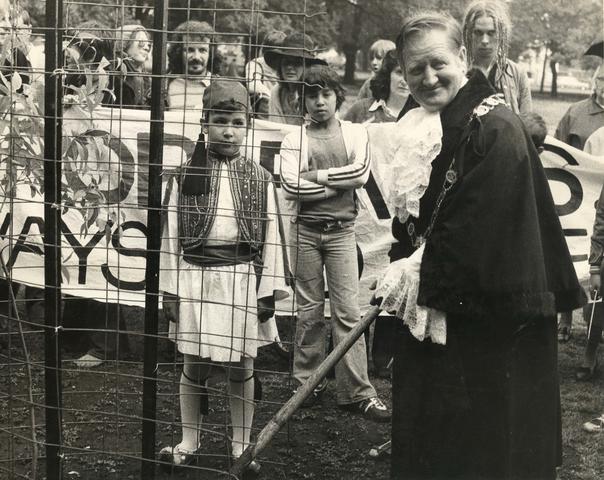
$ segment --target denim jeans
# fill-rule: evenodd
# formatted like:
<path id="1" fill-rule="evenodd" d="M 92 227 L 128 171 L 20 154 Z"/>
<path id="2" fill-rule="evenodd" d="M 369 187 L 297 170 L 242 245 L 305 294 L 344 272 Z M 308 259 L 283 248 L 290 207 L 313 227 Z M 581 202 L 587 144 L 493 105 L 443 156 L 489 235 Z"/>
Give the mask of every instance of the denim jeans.
<path id="1" fill-rule="evenodd" d="M 360 311 L 358 303 L 358 268 L 354 225 L 349 225 L 327 231 L 297 223 L 291 227 L 290 234 L 290 242 L 292 254 L 292 267 L 296 280 L 295 287 L 298 318 L 294 348 L 294 361 L 293 376 L 299 382 L 303 384 L 324 359 L 326 353 L 327 325 L 324 313 L 325 300 L 323 270 L 325 269 L 329 291 L 333 342 L 336 346 L 360 319 Z M 368 380 L 366 346 L 361 336 L 336 366 L 337 402 L 342 405 L 354 403 L 376 395 L 375 389 Z"/>

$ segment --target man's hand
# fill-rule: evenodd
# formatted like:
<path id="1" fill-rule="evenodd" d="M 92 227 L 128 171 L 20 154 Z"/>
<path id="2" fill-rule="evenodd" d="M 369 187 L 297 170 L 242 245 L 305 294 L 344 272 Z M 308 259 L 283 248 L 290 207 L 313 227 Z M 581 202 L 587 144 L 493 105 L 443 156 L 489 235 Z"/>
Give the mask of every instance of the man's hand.
<path id="1" fill-rule="evenodd" d="M 170 321 L 174 322 L 178 322 L 179 312 L 179 300 L 178 296 L 165 292 L 163 294 L 163 300 L 162 304 L 165 317 Z"/>
<path id="2" fill-rule="evenodd" d="M 257 300 L 257 317 L 259 322 L 263 323 L 267 321 L 274 315 L 275 309 L 275 304 L 274 297 L 265 297 Z"/>
<path id="3" fill-rule="evenodd" d="M 592 299 L 596 300 L 596 291 L 599 299 L 601 296 L 601 275 L 598 273 L 591 273 L 589 281 L 589 288 Z"/>
<path id="4" fill-rule="evenodd" d="M 309 181 L 316 183 L 317 181 L 317 170 L 311 170 L 313 171 L 301 172 L 300 174 L 300 178 Z"/>

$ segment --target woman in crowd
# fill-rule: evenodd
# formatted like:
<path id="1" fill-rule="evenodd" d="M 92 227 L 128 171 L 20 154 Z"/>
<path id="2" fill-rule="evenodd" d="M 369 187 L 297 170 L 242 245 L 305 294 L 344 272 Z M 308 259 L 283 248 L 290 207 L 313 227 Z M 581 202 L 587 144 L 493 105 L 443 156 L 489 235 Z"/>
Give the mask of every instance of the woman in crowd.
<path id="1" fill-rule="evenodd" d="M 115 82 L 114 91 L 116 104 L 126 108 L 149 108 L 150 102 L 151 84 L 150 77 L 143 72 L 151 50 L 151 39 L 146 29 L 140 25 L 125 25 L 117 31 L 116 53 L 121 60 Z"/>
<path id="2" fill-rule="evenodd" d="M 345 119 L 354 123 L 372 123 L 395 122 L 409 95 L 409 89 L 398 61 L 395 49 L 386 53 L 382 65 L 370 82 L 372 98 L 364 98 L 355 102 L 345 115 Z"/>
<path id="3" fill-rule="evenodd" d="M 260 46 L 261 50 L 261 55 L 249 61 L 245 67 L 245 75 L 252 106 L 255 114 L 266 117 L 268 113 L 268 106 L 270 99 L 272 89 L 278 84 L 279 78 L 277 71 L 270 67 L 264 59 L 264 52 L 280 47 L 287 34 L 279 30 L 272 30 L 264 35 Z"/>
<path id="4" fill-rule="evenodd" d="M 408 110 L 397 125 L 397 131 L 407 139 L 396 152 L 405 161 L 407 176 L 393 175 L 395 197 L 389 198 L 398 208 L 392 231 L 399 242 L 390 251 L 392 262 L 376 292 L 383 308 L 402 319 L 397 332 L 393 379 L 393 422 L 392 477 L 398 479 L 555 479 L 561 456 L 560 404 L 557 365 L 556 311 L 573 309 L 585 302 L 584 293 L 577 280 L 544 171 L 535 148 L 518 117 L 503 102 L 482 72 L 474 69 L 468 77 L 466 52 L 459 23 L 448 15 L 431 11 L 407 19 L 397 40 L 397 51 L 412 95 L 420 107 Z"/>
<path id="5" fill-rule="evenodd" d="M 294 125 L 303 125 L 304 119 L 298 92 L 298 85 L 306 68 L 314 64 L 327 64 L 324 60 L 317 58 L 314 43 L 310 37 L 302 33 L 294 32 L 285 38 L 280 48 L 264 51 L 264 59 L 269 66 L 278 72 L 280 83 L 274 86 L 271 92 L 269 104 L 269 120 L 276 122 Z"/>
<path id="6" fill-rule="evenodd" d="M 372 98 L 372 92 L 369 84 L 381 67 L 386 54 L 388 52 L 395 49 L 395 44 L 391 40 L 379 39 L 372 44 L 369 50 L 369 59 L 371 70 L 371 75 L 363 84 L 357 96 L 357 101 L 366 98 Z"/>

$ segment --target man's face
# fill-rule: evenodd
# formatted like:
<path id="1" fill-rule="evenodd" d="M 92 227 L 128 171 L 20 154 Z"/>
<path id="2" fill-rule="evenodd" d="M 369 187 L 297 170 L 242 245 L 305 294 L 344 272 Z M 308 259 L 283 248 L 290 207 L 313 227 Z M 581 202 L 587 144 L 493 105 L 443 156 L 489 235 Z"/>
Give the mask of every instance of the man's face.
<path id="1" fill-rule="evenodd" d="M 185 65 L 185 70 L 188 75 L 203 75 L 207 74 L 210 49 L 210 39 L 206 37 L 192 36 L 194 37 L 189 36 L 184 38 L 183 51 L 183 58 Z"/>
<path id="2" fill-rule="evenodd" d="M 442 30 L 432 30 L 414 36 L 402 53 L 402 57 L 406 79 L 411 93 L 417 102 L 429 111 L 440 111 L 452 101 L 466 81 L 465 73 L 466 59 L 464 47 L 457 49 L 453 44 L 447 33 Z"/>
<path id="3" fill-rule="evenodd" d="M 472 32 L 472 48 L 475 60 L 479 63 L 492 63 L 494 60 L 496 55 L 498 39 L 497 37 L 494 19 L 486 16 L 483 16 L 476 19 Z"/>
<path id="4" fill-rule="evenodd" d="M 210 112 L 208 117 L 207 132 L 209 149 L 216 153 L 230 157 L 234 156 L 238 153 L 246 135 L 247 119 L 247 113 L 243 111 L 239 112 Z"/>

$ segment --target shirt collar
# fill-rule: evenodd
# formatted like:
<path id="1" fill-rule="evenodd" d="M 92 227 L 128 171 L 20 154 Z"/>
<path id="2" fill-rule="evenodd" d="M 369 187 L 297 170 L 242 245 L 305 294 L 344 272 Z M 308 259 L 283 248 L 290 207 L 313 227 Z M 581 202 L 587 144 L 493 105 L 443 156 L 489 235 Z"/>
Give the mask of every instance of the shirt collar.
<path id="1" fill-rule="evenodd" d="M 592 102 L 590 103 L 589 114 L 595 114 L 602 113 L 604 110 L 604 105 L 600 104 L 597 100 L 596 94 L 592 94 L 591 98 Z"/>
<path id="2" fill-rule="evenodd" d="M 382 109 L 386 114 L 394 118 L 396 118 L 398 112 L 393 112 L 388 106 L 387 108 L 386 102 L 383 98 L 378 100 L 374 101 L 372 105 L 369 107 L 368 111 L 370 112 L 374 112 L 378 110 L 378 109 Z"/>

